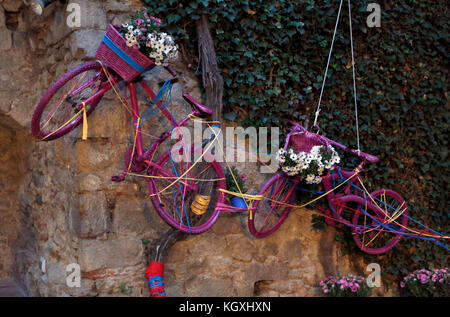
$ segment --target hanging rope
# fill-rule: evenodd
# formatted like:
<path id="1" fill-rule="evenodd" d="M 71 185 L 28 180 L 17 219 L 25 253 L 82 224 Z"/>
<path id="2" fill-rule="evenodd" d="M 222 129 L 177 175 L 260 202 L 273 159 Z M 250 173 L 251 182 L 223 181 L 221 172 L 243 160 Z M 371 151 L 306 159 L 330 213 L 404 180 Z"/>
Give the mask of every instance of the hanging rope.
<path id="1" fill-rule="evenodd" d="M 354 55 L 354 48 L 353 41 L 352 26 L 351 7 L 350 0 L 347 0 L 348 2 L 349 28 L 350 30 L 351 60 L 352 67 L 353 85 L 354 104 L 356 124 L 357 152 L 358 150 L 358 156 L 361 152 L 360 147 L 359 127 L 358 116 L 357 95 L 356 84 L 356 77 Z M 343 0 L 341 0 L 338 12 L 335 26 L 332 39 L 325 72 L 323 80 L 320 94 L 316 112 L 313 126 L 317 126 L 317 122 L 319 114 L 321 110 L 321 103 L 325 86 L 330 62 L 334 45 L 335 39 L 340 17 Z"/>
<path id="2" fill-rule="evenodd" d="M 357 146 L 358 156 L 360 153 L 360 146 L 359 133 L 358 112 L 357 102 L 356 81 L 355 69 L 354 52 L 353 40 L 352 31 L 352 26 L 351 7 L 350 0 L 348 0 L 348 10 L 349 20 L 350 36 L 351 52 L 353 80 L 354 100 L 356 125 L 357 141 Z"/>
<path id="3" fill-rule="evenodd" d="M 341 0 L 339 8 L 332 40 L 328 57 L 328 59 L 324 76 L 318 103 L 317 109 L 315 114 L 315 118 L 313 126 L 317 125 L 317 120 L 321 109 L 320 108 L 322 98 L 325 85 L 329 66 L 331 58 L 336 34 L 338 26 L 343 0 Z"/>

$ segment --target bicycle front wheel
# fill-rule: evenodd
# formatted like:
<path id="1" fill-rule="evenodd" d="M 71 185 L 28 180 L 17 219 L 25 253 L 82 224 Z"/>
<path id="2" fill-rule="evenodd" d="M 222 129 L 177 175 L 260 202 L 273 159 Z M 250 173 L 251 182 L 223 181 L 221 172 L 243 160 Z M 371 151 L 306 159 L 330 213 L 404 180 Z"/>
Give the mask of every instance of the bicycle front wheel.
<path id="1" fill-rule="evenodd" d="M 295 187 L 297 182 L 291 180 L 284 175 L 276 174 L 263 186 L 259 193 L 259 194 L 265 197 L 261 200 L 257 200 L 253 202 L 253 214 L 248 220 L 248 227 L 251 234 L 257 238 L 263 238 L 271 234 L 277 230 L 286 219 L 292 207 L 288 205 L 293 203 L 295 199 Z"/>
<path id="2" fill-rule="evenodd" d="M 201 233 L 209 229 L 216 222 L 220 212 L 215 208 L 217 203 L 223 203 L 225 199 L 224 194 L 219 189 L 225 189 L 225 177 L 221 165 L 212 158 L 211 154 L 205 153 L 204 157 L 196 163 L 183 156 L 183 150 L 176 149 L 169 152 L 164 153 L 150 172 L 151 176 L 148 183 L 149 187 L 149 192 L 153 205 L 160 216 L 170 225 L 179 230 L 192 234 L 196 234 Z"/>
<path id="3" fill-rule="evenodd" d="M 32 118 L 31 125 L 32 134 L 38 139 L 45 141 L 53 140 L 62 136 L 68 133 L 78 126 L 82 121 L 83 115 L 81 106 L 83 102 L 96 93 L 99 89 L 104 77 L 101 66 L 98 62 L 88 62 L 76 67 L 59 78 L 46 92 L 36 107 Z M 87 115 L 91 113 L 97 105 L 101 98 L 100 96 L 85 106 Z"/>
<path id="4" fill-rule="evenodd" d="M 354 209 L 356 209 L 352 219 L 353 229 L 353 238 L 359 249 L 369 254 L 381 254 L 386 252 L 393 248 L 400 240 L 408 222 L 408 212 L 405 200 L 395 191 L 387 189 L 382 189 L 369 193 L 371 197 L 367 197 L 364 203 L 360 202 L 355 204 Z"/>

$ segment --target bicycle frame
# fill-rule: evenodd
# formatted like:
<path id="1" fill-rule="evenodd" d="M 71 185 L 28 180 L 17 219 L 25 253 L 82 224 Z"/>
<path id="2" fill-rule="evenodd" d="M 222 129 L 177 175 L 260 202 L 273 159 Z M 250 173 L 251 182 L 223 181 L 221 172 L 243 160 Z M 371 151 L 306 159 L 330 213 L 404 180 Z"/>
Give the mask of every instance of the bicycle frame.
<path id="1" fill-rule="evenodd" d="M 141 129 L 139 125 L 135 125 L 135 147 L 133 155 L 128 159 L 131 160 L 130 170 L 134 172 L 141 172 L 148 167 L 155 168 L 159 170 L 168 177 L 176 177 L 168 171 L 151 160 L 153 153 L 155 153 L 157 149 L 172 133 L 173 129 L 184 126 L 191 118 L 191 115 L 199 115 L 194 111 L 179 122 L 174 118 L 168 109 L 162 106 L 162 102 L 158 101 L 156 104 L 158 108 L 172 124 L 172 129 L 165 132 L 151 144 L 151 146 L 145 150 L 144 149 Z M 156 95 L 143 79 L 141 76 L 134 81 L 127 84 L 127 88 L 130 94 L 130 98 L 131 102 L 130 106 L 132 121 L 137 123 L 139 119 L 139 109 L 136 86 L 138 82 L 151 99 L 155 99 Z M 95 100 L 102 97 L 102 96 L 123 80 L 112 73 L 108 78 L 109 79 L 102 82 L 98 91 L 94 94 L 84 101 L 84 105 L 81 104 L 77 106 L 78 110 L 82 110 L 83 106 L 88 106 Z M 128 171 L 127 169 L 119 176 L 114 176 L 113 181 L 123 181 Z M 88 82 L 78 89 L 84 89 L 85 86 L 91 84 Z M 196 189 L 190 184 L 186 184 L 186 186 L 192 189 Z M 182 179 L 180 181 L 184 183 Z"/>

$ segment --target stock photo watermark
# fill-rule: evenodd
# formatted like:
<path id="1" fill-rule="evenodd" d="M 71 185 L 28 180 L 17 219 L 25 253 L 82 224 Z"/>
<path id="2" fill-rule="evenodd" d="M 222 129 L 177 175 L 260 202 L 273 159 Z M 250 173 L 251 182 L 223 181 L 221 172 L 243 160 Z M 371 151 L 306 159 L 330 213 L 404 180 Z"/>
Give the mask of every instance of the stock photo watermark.
<path id="1" fill-rule="evenodd" d="M 368 16 L 366 20 L 367 26 L 370 28 L 377 27 L 377 28 L 381 27 L 381 8 L 379 4 L 377 3 L 369 3 L 366 9 L 366 12 L 371 12 Z"/>

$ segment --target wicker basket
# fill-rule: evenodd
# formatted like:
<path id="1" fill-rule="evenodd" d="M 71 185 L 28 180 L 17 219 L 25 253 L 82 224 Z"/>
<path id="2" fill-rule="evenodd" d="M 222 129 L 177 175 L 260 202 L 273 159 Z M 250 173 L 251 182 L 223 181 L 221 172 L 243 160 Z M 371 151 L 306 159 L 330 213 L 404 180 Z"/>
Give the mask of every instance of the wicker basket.
<path id="1" fill-rule="evenodd" d="M 291 145 L 297 152 L 311 152 L 312 147 L 322 145 L 327 147 L 328 143 L 323 140 L 320 135 L 307 131 L 302 132 L 295 132 L 289 135 L 287 147 L 288 149 Z"/>
<path id="2" fill-rule="evenodd" d="M 148 70 L 154 66 L 155 66 L 154 61 L 148 58 L 137 49 L 126 45 L 126 39 L 122 37 L 118 30 L 119 27 L 110 24 L 103 40 L 96 52 L 96 57 L 110 68 L 112 69 L 127 82 L 130 82 L 137 78 L 142 72 Z M 121 51 L 126 55 L 120 56 L 110 47 L 112 46 L 119 52 Z"/>

